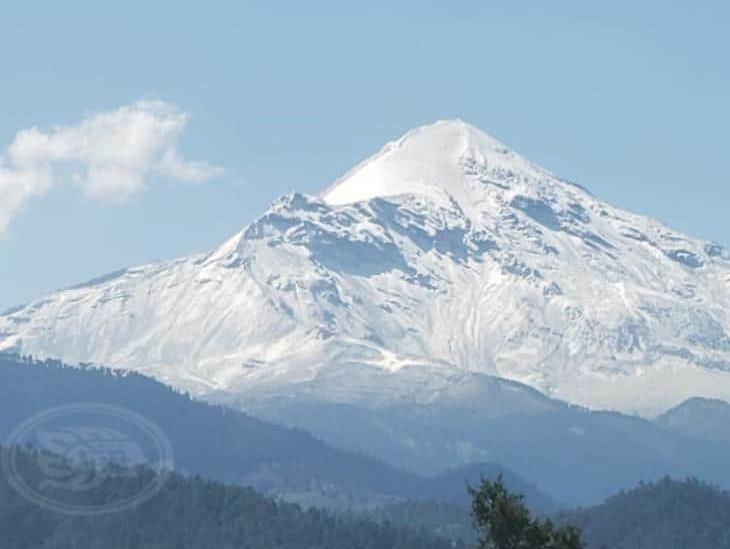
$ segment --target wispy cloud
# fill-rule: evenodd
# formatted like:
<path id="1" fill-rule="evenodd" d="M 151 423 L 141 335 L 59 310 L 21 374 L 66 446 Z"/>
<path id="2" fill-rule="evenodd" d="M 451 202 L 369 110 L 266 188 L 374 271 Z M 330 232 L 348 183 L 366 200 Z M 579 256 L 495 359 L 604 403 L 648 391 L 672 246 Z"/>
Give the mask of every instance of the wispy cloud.
<path id="1" fill-rule="evenodd" d="M 221 168 L 199 161 L 195 162 L 184 159 L 178 149 L 179 140 L 188 122 L 189 115 L 168 102 L 144 100 L 117 109 L 88 116 L 74 126 L 60 126 L 47 131 L 34 128 L 19 131 L 5 151 L 0 154 L 0 234 L 4 233 L 13 217 L 27 200 L 46 194 L 55 186 L 68 183 L 77 185 L 91 198 L 99 200 L 123 200 L 142 189 L 155 176 L 186 182 L 203 181 L 221 173 Z"/>

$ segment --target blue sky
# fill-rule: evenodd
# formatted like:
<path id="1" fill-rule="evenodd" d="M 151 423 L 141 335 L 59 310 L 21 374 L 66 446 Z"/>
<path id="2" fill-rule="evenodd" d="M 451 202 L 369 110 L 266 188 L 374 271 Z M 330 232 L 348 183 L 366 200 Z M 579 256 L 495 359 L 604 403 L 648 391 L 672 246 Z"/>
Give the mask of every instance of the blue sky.
<path id="1" fill-rule="evenodd" d="M 191 8 L 178 2 L 18 2 L 4 7 L 0 25 L 0 157 L 4 157 L 5 180 L 0 163 L 0 212 L 8 208 L 7 187 L 28 176 L 45 189 L 15 208 L 0 239 L 0 309 L 118 268 L 211 248 L 244 226 L 277 196 L 292 189 L 314 193 L 385 142 L 413 127 L 442 118 L 464 118 L 560 176 L 580 182 L 609 202 L 650 215 L 693 235 L 730 245 L 730 182 L 727 173 L 730 83 L 730 6 L 727 2 L 515 2 L 207 2 Z M 80 154 L 67 147 L 114 125 L 94 117 L 132 107 L 142 100 L 173 112 L 153 112 L 167 133 L 153 132 L 156 156 L 114 160 L 128 163 L 111 190 L 92 177 L 74 178 L 73 163 L 105 167 L 107 149 Z M 39 171 L 51 157 L 58 169 Z M 13 165 L 19 158 L 33 167 L 33 171 Z"/>

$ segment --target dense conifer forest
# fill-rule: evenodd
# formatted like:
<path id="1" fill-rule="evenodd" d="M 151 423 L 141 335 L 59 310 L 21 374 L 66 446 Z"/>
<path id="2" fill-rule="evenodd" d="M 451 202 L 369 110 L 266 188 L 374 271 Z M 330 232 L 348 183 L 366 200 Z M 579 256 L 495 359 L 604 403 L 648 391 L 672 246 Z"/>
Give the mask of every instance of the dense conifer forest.
<path id="1" fill-rule="evenodd" d="M 680 481 L 667 478 L 658 482 L 643 484 L 631 490 L 619 493 L 600 505 L 584 509 L 552 514 L 552 519 L 558 524 L 572 524 L 582 530 L 587 549 L 730 549 L 730 493 L 695 479 Z M 388 521 L 393 524 L 409 524 L 446 537 L 463 540 L 471 546 L 477 539 L 467 507 L 448 503 L 430 502 L 409 502 L 384 507 L 368 512 L 366 516 L 377 521 Z"/>
<path id="2" fill-rule="evenodd" d="M 588 549 L 599 549 L 603 546 L 610 549 L 730 549 L 730 493 L 721 490 L 695 479 L 678 482 L 667 478 L 656 483 L 644 484 L 629 491 L 623 492 L 609 499 L 603 504 L 588 509 L 565 514 L 561 519 L 581 527 L 585 537 L 590 543 Z"/>
<path id="3" fill-rule="evenodd" d="M 0 548 L 5 549 L 242 549 L 444 549 L 463 546 L 426 533 L 360 519 L 339 517 L 316 509 L 303 509 L 297 505 L 278 502 L 247 488 L 225 485 L 197 477 L 187 478 L 173 473 L 154 497 L 129 510 L 98 516 L 71 516 L 44 509 L 22 497 L 7 481 L 6 477 L 0 477 Z M 148 482 L 151 471 L 137 468 L 133 473 L 109 475 L 107 480 L 94 489 L 75 495 L 74 504 L 100 506 L 136 492 L 140 483 Z M 31 478 L 37 475 L 37 454 L 22 450 L 16 460 L 20 476 Z"/>

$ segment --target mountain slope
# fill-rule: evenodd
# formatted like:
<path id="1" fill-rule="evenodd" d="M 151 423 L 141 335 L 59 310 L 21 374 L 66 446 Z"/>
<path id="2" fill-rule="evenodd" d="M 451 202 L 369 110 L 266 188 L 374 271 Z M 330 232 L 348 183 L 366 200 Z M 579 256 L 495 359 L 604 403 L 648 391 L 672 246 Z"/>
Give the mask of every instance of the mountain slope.
<path id="1" fill-rule="evenodd" d="M 231 409 L 196 401 L 144 376 L 136 374 L 119 375 L 109 370 L 67 367 L 55 361 L 41 362 L 24 360 L 0 353 L 0 441 L 5 441 L 10 433 L 27 418 L 55 407 L 97 402 L 137 413 L 158 427 L 170 442 L 176 469 L 187 474 L 197 474 L 222 481 L 248 485 L 268 494 L 304 503 L 332 507 L 354 508 L 405 500 L 432 500 L 462 502 L 467 500 L 466 481 L 472 482 L 481 475 L 492 479 L 502 474 L 510 487 L 526 494 L 530 504 L 544 510 L 556 505 L 535 487 L 506 468 L 493 463 L 484 463 L 438 476 L 424 477 L 397 470 L 370 457 L 330 447 L 304 431 L 280 427 Z"/>
<path id="2" fill-rule="evenodd" d="M 483 461 L 502 463 L 521 476 L 532 480 L 552 498 L 569 505 L 594 505 L 620 490 L 636 485 L 640 481 L 653 481 L 668 475 L 678 478 L 695 476 L 730 488 L 730 440 L 706 440 L 670 431 L 645 419 L 608 412 L 596 412 L 553 401 L 554 409 L 536 413 L 515 413 L 495 414 L 492 408 L 492 392 L 478 396 L 470 407 L 440 403 L 423 406 L 405 404 L 376 410 L 344 405 L 280 403 L 266 418 L 307 429 L 333 445 L 373 455 L 398 467 L 432 474 L 447 467 Z"/>
<path id="3" fill-rule="evenodd" d="M 655 423 L 671 431 L 693 437 L 724 442 L 730 441 L 730 404 L 724 401 L 693 398 L 666 412 L 655 419 Z"/>
<path id="4" fill-rule="evenodd" d="M 588 542 L 588 549 L 599 549 L 606 547 L 613 549 L 633 549 L 639 547 L 643 549 L 730 549 L 730 494 L 695 480 L 681 482 L 665 479 L 657 483 L 642 485 L 630 491 L 621 493 L 609 499 L 602 505 L 568 514 L 563 517 L 566 522 L 581 527 Z"/>
<path id="5" fill-rule="evenodd" d="M 0 348 L 142 371 L 172 385 L 203 396 L 244 395 L 275 402 L 291 398 L 377 408 L 403 402 L 428 404 L 477 373 L 519 381 L 554 397 L 595 408 L 624 410 L 653 416 L 693 396 L 730 400 L 730 254 L 721 246 L 692 239 L 650 219 L 613 208 L 580 187 L 556 178 L 462 121 L 445 121 L 411 131 L 353 170 L 316 198 L 293 193 L 280 199 L 259 219 L 211 253 L 126 270 L 52 295 L 0 317 Z"/>

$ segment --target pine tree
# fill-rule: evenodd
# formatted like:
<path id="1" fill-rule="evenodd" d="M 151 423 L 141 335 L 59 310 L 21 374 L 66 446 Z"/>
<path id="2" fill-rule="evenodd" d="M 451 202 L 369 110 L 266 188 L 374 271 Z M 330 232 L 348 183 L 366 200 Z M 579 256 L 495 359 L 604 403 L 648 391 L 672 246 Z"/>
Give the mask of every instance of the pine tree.
<path id="1" fill-rule="evenodd" d="M 494 481 L 483 480 L 479 488 L 469 488 L 472 499 L 472 515 L 475 526 L 480 533 L 478 544 L 479 549 L 583 549 L 580 530 L 572 527 L 556 528 L 550 520 L 541 521 L 533 517 L 523 501 L 523 496 L 511 493 L 505 486 L 501 477 Z"/>

